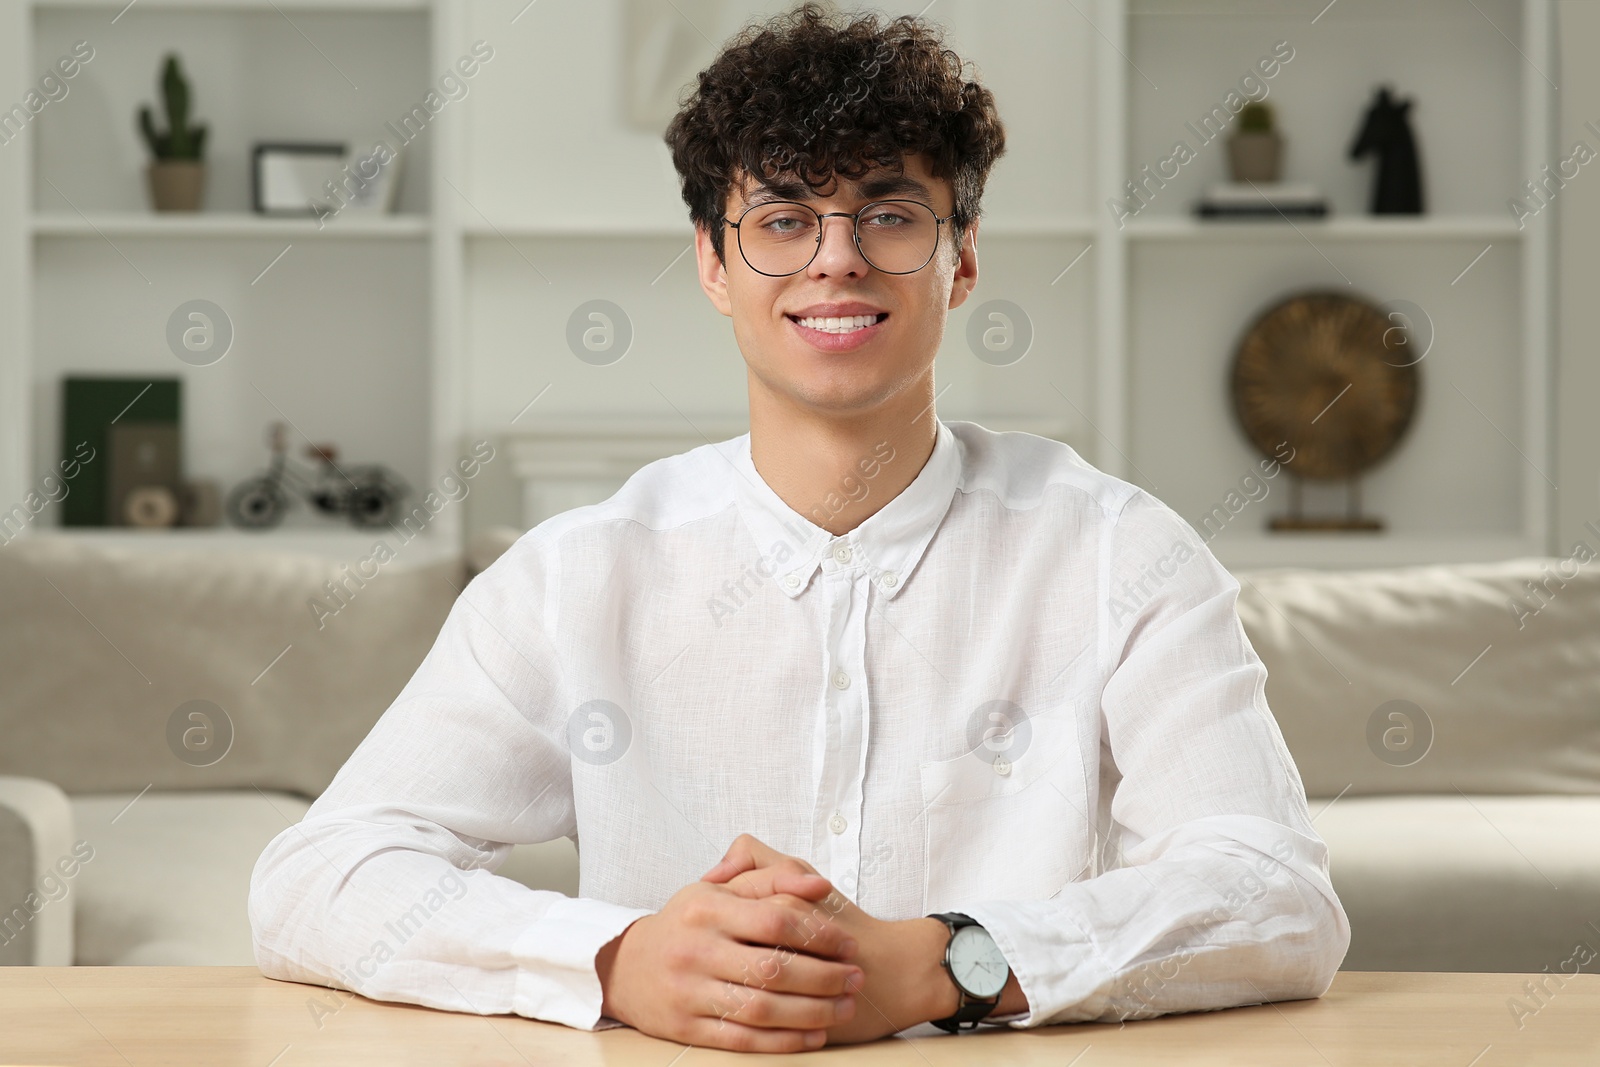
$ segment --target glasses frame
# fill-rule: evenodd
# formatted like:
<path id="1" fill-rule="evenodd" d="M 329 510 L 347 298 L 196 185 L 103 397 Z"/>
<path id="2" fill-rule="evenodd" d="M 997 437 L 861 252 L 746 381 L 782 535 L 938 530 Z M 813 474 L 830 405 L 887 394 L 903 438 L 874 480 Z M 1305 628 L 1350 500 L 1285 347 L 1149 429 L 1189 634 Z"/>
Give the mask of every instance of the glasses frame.
<path id="1" fill-rule="evenodd" d="M 938 252 L 939 227 L 955 217 L 955 213 L 940 218 L 934 209 L 921 201 L 891 198 L 871 202 L 856 212 L 818 212 L 807 203 L 789 200 L 768 200 L 747 206 L 736 221 L 724 217 L 723 221 L 738 231 L 745 217 L 756 208 L 768 208 L 778 204 L 786 204 L 806 209 L 817 217 L 816 245 L 806 263 L 792 271 L 776 274 L 760 270 L 751 263 L 742 246 L 742 231 L 736 233 L 736 241 L 742 258 L 753 271 L 768 277 L 787 277 L 805 271 L 819 254 L 825 228 L 821 220 L 832 217 L 844 217 L 852 219 L 852 237 L 858 253 L 873 269 L 885 274 L 900 276 L 916 273 L 927 266 Z M 859 227 L 860 215 L 871 209 L 885 204 L 910 204 L 928 211 L 935 219 L 935 242 L 927 258 L 917 267 L 907 271 L 886 271 L 874 264 L 861 247 Z"/>

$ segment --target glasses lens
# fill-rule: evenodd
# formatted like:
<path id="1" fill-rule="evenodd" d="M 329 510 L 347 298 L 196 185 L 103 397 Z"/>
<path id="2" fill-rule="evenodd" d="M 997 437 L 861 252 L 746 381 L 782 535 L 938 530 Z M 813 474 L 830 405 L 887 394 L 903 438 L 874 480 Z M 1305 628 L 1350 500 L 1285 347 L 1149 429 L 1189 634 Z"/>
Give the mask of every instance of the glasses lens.
<path id="1" fill-rule="evenodd" d="M 874 267 L 886 273 L 908 273 L 918 270 L 930 260 L 935 250 L 938 237 L 938 223 L 935 215 L 927 206 L 913 201 L 886 201 L 870 205 L 861 212 L 858 225 L 861 250 L 865 259 Z"/>
<path id="2" fill-rule="evenodd" d="M 797 272 L 806 266 L 816 251 L 819 220 L 816 213 L 807 206 L 786 202 L 756 206 L 746 212 L 740 221 L 738 236 L 741 251 L 752 269 L 768 275 L 783 275 Z"/>
<path id="3" fill-rule="evenodd" d="M 790 202 L 777 202 L 753 207 L 742 216 L 737 233 L 740 249 L 751 268 L 763 274 L 780 276 L 799 272 L 808 265 L 818 249 L 819 216 L 806 205 Z M 938 241 L 938 219 L 930 208 L 916 201 L 883 201 L 869 205 L 860 212 L 858 227 L 861 252 L 870 265 L 886 273 L 911 273 L 923 267 L 933 257 Z"/>

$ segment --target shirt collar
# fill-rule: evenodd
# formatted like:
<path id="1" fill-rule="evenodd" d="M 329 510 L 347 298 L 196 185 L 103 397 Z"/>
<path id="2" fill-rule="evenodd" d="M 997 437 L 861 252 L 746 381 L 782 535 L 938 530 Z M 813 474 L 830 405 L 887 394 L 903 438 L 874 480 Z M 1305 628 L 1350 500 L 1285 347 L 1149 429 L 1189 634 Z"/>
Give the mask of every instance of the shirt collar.
<path id="1" fill-rule="evenodd" d="M 952 502 L 961 482 L 962 450 L 960 442 L 944 422 L 936 418 L 936 444 L 922 469 L 906 488 L 857 527 L 838 538 L 788 506 L 765 481 L 753 465 L 749 433 L 727 442 L 735 471 L 734 494 L 741 515 L 759 554 L 755 572 L 792 598 L 807 590 L 818 567 L 828 572 L 864 569 L 881 594 L 892 599 L 903 589 Z M 885 465 L 907 460 L 903 456 L 891 456 Z"/>

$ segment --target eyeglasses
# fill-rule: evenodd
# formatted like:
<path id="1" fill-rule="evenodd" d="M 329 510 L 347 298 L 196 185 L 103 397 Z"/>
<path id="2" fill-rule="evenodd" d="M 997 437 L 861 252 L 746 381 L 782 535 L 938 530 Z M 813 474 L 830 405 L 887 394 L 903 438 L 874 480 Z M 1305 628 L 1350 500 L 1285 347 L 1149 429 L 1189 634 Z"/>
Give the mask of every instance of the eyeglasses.
<path id="1" fill-rule="evenodd" d="M 928 265 L 937 249 L 940 225 L 956 216 L 937 217 L 932 209 L 920 202 L 907 200 L 876 201 L 853 213 L 839 212 L 819 213 L 807 204 L 791 201 L 764 202 L 747 208 L 737 221 L 723 219 L 736 230 L 740 252 L 749 266 L 758 273 L 774 277 L 790 276 L 807 268 L 820 250 L 824 217 L 843 217 L 852 219 L 854 241 L 863 258 L 874 268 L 886 274 L 911 274 Z"/>

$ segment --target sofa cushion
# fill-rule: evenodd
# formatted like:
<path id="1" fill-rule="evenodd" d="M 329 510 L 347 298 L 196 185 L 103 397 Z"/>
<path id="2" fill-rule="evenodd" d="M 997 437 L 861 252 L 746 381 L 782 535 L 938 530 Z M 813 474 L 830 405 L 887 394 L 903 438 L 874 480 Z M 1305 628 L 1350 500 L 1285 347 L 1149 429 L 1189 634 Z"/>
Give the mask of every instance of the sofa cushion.
<path id="1" fill-rule="evenodd" d="M 1273 570 L 1240 572 L 1239 616 L 1249 639 L 1268 670 L 1266 694 L 1310 796 L 1393 794 L 1600 794 L 1600 564 L 1583 564 L 1592 552 L 1575 557 L 1530 558 L 1488 563 L 1356 571 Z M 1432 726 L 1431 747 L 1420 748 L 1421 728 Z"/>
<path id="2" fill-rule="evenodd" d="M 1600 864 L 1600 797 L 1442 796 L 1355 797 L 1312 799 L 1314 826 L 1328 844 L 1332 882 L 1350 920 L 1352 940 L 1342 968 L 1352 970 L 1416 970 L 1557 973 L 1583 963 L 1588 972 L 1600 972 Z"/>
<path id="3" fill-rule="evenodd" d="M 246 903 L 251 873 L 266 844 L 289 824 L 299 822 L 310 805 L 303 797 L 282 792 L 249 790 L 86 794 L 71 798 L 77 835 L 94 845 L 94 858 L 81 866 L 74 887 L 78 965 L 255 965 Z M 572 841 L 562 838 L 544 844 L 516 845 L 496 873 L 537 889 L 553 889 L 576 897 L 578 890 L 578 863 Z"/>
<path id="4" fill-rule="evenodd" d="M 72 796 L 77 834 L 94 845 L 94 859 L 82 866 L 76 889 L 76 964 L 81 965 L 254 965 L 254 958 L 246 905 L 251 871 L 266 844 L 290 823 L 299 821 L 310 805 L 304 798 L 283 792 L 250 790 L 162 792 L 139 793 Z"/>
<path id="5" fill-rule="evenodd" d="M 470 539 L 465 551 L 464 562 L 468 576 L 472 577 L 485 570 L 527 532 L 521 528 L 500 524 L 490 526 Z"/>
<path id="6" fill-rule="evenodd" d="M 268 550 L 157 553 L 49 537 L 19 538 L 0 551 L 0 696 L 0 772 L 52 780 L 69 794 L 116 790 L 261 787 L 317 796 L 409 679 L 433 642 L 462 584 L 461 559 L 410 563 L 404 545 L 386 562 L 340 561 Z M 233 731 L 232 747 L 212 765 L 168 739 L 176 715 L 175 737 L 205 741 L 205 724 L 179 709 L 195 700 L 220 707 Z M 209 711 L 218 732 L 225 719 Z M 345 590 L 337 599 L 326 583 Z"/>

